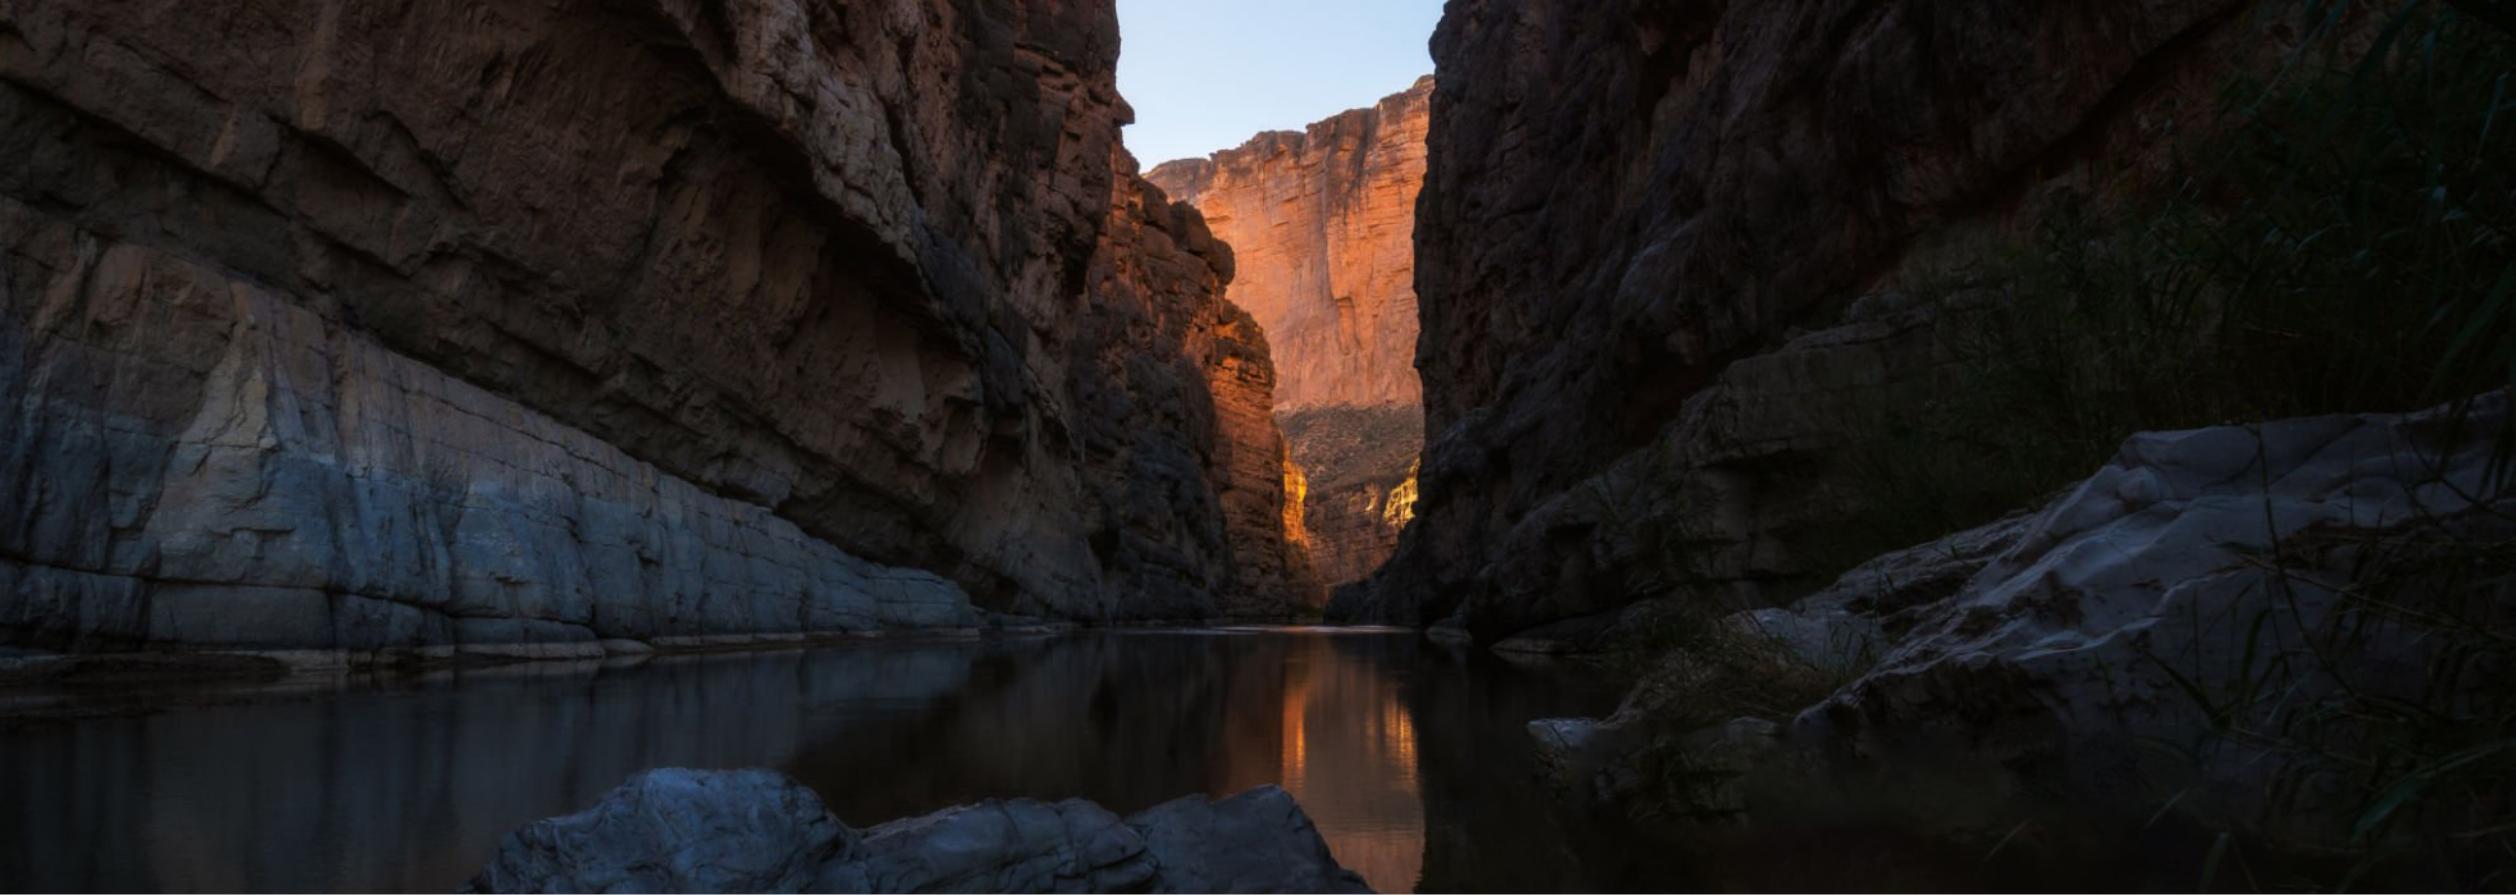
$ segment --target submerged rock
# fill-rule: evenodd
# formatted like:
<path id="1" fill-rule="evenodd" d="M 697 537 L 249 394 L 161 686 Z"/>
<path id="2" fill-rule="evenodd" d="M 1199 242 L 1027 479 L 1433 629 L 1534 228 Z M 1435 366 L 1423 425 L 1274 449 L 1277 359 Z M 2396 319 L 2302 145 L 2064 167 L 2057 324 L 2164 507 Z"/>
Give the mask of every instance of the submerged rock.
<path id="1" fill-rule="evenodd" d="M 1338 865 L 1320 835 L 1288 793 L 1269 785 L 1212 803 L 1192 795 L 1123 819 L 1090 801 L 991 800 L 855 831 L 836 820 L 809 789 L 784 775 L 764 770 L 712 771 L 667 768 L 640 773 L 584 812 L 535 822 L 511 834 L 469 889 L 478 892 L 571 891 L 800 892 L 1367 892 L 1358 876 Z"/>

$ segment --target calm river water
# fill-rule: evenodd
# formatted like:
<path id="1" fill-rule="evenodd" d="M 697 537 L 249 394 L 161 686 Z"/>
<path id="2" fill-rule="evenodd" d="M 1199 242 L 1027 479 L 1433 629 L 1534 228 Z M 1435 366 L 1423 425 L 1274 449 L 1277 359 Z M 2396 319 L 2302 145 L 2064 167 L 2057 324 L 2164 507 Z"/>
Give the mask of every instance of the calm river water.
<path id="1" fill-rule="evenodd" d="M 637 770 L 661 766 L 780 768 L 816 788 L 842 819 L 858 827 L 988 797 L 1091 798 L 1125 814 L 1186 793 L 1228 794 L 1268 782 L 1286 786 L 1314 818 L 1339 858 L 1380 890 L 1577 890 L 1614 882 L 1590 876 L 1597 839 L 1549 818 L 1523 724 L 1537 717 L 1606 714 L 1618 695 L 1592 671 L 1511 664 L 1482 652 L 1451 652 L 1409 634 L 1296 629 L 1102 632 L 1015 639 L 867 642 L 799 651 L 659 658 L 636 666 L 514 666 L 387 685 L 357 685 L 0 725 L 0 887 L 27 890 L 451 891 L 470 878 L 508 831 L 532 819 L 579 810 Z"/>

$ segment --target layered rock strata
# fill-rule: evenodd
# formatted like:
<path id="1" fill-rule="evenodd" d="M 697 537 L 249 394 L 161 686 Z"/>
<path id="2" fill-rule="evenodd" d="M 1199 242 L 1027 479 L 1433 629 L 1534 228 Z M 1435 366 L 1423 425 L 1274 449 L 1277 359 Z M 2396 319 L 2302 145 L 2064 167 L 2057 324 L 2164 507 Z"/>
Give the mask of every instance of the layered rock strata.
<path id="1" fill-rule="evenodd" d="M 1299 473 L 1309 484 L 1300 511 L 1321 580 L 1331 586 L 1362 578 L 1389 556 L 1405 519 L 1383 512 L 1391 491 L 1407 478 L 1421 446 L 1420 391 L 1414 367 L 1417 311 L 1414 284 L 1415 201 L 1422 182 L 1434 79 L 1429 77 L 1369 108 L 1351 110 L 1296 131 L 1266 132 L 1210 157 L 1162 163 L 1146 176 L 1174 198 L 1197 206 L 1218 238 L 1232 245 L 1237 271 L 1226 296 L 1257 319 L 1275 348 L 1278 407 Z"/>
<path id="2" fill-rule="evenodd" d="M 1928 340 L 1897 348 L 1894 322 L 1846 322 L 1842 310 L 1923 247 L 2010 223 L 2048 185 L 2071 182 L 2093 156 L 2136 168 L 2159 155 L 2179 121 L 2197 120 L 2231 61 L 2245 4 L 2217 0 L 2026 9 L 2006 4 L 1839 6 L 1799 3 L 1693 6 L 1634 0 L 1453 4 L 1433 41 L 1440 77 L 1416 236 L 1428 439 L 1417 520 L 1379 577 L 1340 592 L 1332 616 L 1431 624 L 1449 618 L 1484 639 L 1682 589 L 1750 602 L 1788 600 L 1821 586 L 1826 563 L 1810 548 L 1834 542 L 1858 486 L 1826 473 L 1830 430 L 1797 404 L 1885 367 L 1928 367 Z M 1637 473 L 1693 491 L 1684 501 L 1639 497 L 1677 510 L 1607 518 L 1594 506 L 1634 495 Z M 1633 544 L 1683 544 L 1690 559 L 1639 558 Z M 1845 328 L 1789 349 L 1796 335 Z"/>
<path id="3" fill-rule="evenodd" d="M 662 769 L 639 774 L 579 814 L 539 821 L 512 834 L 469 889 L 480 892 L 613 891 L 744 892 L 1368 892 L 1358 877 L 1338 865 L 1309 819 L 1284 791 L 1270 785 L 1215 802 L 1192 796 L 1157 806 L 1124 820 L 1090 801 L 989 801 L 858 830 L 837 821 L 808 788 L 775 772 Z"/>
<path id="4" fill-rule="evenodd" d="M 1269 590 L 1295 566 L 1262 529 L 1222 518 L 1227 502 L 1263 505 L 1281 489 L 1225 459 L 1277 450 L 1272 427 L 1217 423 L 1212 406 L 1264 402 L 1263 357 L 1217 295 L 1228 267 L 1180 226 L 1140 240 L 1142 209 L 1116 133 L 1128 113 L 1114 90 L 1117 25 L 1108 4 L 834 6 L 783 1 L 374 5 L 304 0 L 224 0 L 171 11 L 133 2 L 36 2 L 0 9 L 0 504 L 0 620 L 11 643 L 83 649 L 160 643 L 347 648 L 737 635 L 972 623 L 982 610 L 1083 619 L 1210 616 L 1301 599 Z M 1138 601 L 1153 573 L 1107 545 L 1177 528 L 1193 532 L 1159 606 Z M 1147 409 L 1124 422 L 1083 408 L 1073 382 L 1130 363 L 1129 398 Z M 1171 317 L 1177 338 L 1127 343 L 1085 333 Z M 1086 445 L 1164 439 L 1178 449 L 1109 461 Z"/>
<path id="5" fill-rule="evenodd" d="M 1285 412 L 1340 406 L 1414 406 L 1420 399 L 1414 365 L 1417 324 L 1414 241 L 1416 201 L 1423 179 L 1434 79 L 1427 75 L 1404 92 L 1292 131 L 1270 131 L 1208 158 L 1166 162 L 1146 175 L 1173 198 L 1198 207 L 1218 237 L 1233 246 L 1238 272 L 1226 295 L 1258 320 L 1274 344 L 1281 380 L 1277 404 Z"/>

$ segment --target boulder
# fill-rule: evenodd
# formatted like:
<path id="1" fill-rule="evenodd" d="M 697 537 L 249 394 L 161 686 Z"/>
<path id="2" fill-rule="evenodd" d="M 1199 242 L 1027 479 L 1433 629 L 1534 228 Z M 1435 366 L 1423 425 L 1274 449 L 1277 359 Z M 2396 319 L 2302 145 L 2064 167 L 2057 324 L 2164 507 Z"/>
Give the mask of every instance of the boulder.
<path id="1" fill-rule="evenodd" d="M 837 821 L 810 790 L 782 774 L 764 770 L 717 771 L 658 769 L 639 774 L 581 813 L 534 822 L 510 835 L 468 890 L 479 892 L 608 891 L 772 892 L 1367 892 L 1359 876 L 1339 866 L 1310 820 L 1285 791 L 1270 785 L 1215 802 L 1191 795 L 1123 820 L 1091 801 L 990 800 L 856 831 Z"/>
<path id="2" fill-rule="evenodd" d="M 1145 846 L 1161 869 L 1162 892 L 1369 892 L 1359 875 L 1340 866 L 1316 828 L 1287 791 L 1269 784 L 1222 800 L 1209 801 L 1197 796 L 1185 797 L 1151 808 L 1130 818 L 1127 824 L 1142 835 Z"/>
<path id="3" fill-rule="evenodd" d="M 857 835 L 835 819 L 808 788 L 786 776 L 765 770 L 705 771 L 670 768 L 644 772 L 608 793 L 591 808 L 575 814 L 533 822 L 512 834 L 468 889 L 479 892 L 798 892 L 814 881 L 816 871 L 826 860 L 845 857 Z"/>

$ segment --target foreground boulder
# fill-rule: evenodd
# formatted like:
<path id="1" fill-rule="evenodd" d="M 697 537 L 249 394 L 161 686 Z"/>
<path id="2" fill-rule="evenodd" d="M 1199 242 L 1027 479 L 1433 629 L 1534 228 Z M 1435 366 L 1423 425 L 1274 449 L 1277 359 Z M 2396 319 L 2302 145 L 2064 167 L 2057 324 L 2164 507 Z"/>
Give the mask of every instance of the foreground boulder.
<path id="1" fill-rule="evenodd" d="M 1784 723 L 1668 724 L 1690 695 L 1648 682 L 1607 722 L 1543 721 L 1531 726 L 1559 775 L 1610 800 L 1658 801 L 1661 816 L 1758 816 L 1812 794 L 1881 787 L 1931 792 L 1929 824 L 1998 834 L 2024 808 L 2150 823 L 2161 817 L 2303 849 L 2380 848 L 2393 838 L 2485 843 L 2466 834 L 2504 816 L 2505 745 L 2490 727 L 2514 702 L 2503 683 L 2515 570 L 2516 496 L 2493 467 L 2509 401 L 2501 394 L 2408 415 L 2342 415 L 2134 436 L 2110 464 L 2038 512 L 1884 557 L 1799 605 L 1729 619 L 1808 667 L 1861 663 L 1831 695 Z M 1688 786 L 1656 788 L 1647 766 L 1689 769 Z"/>
<path id="2" fill-rule="evenodd" d="M 512 833 L 469 889 L 480 892 L 572 891 L 799 892 L 1179 892 L 1366 892 L 1359 876 L 1340 867 L 1309 820 L 1286 792 L 1270 785 L 1212 803 L 1192 795 L 1123 819 L 1089 801 L 992 800 L 856 831 L 839 822 L 806 786 L 767 770 L 712 771 L 660 769 L 639 774 L 578 814 L 538 821 Z"/>

